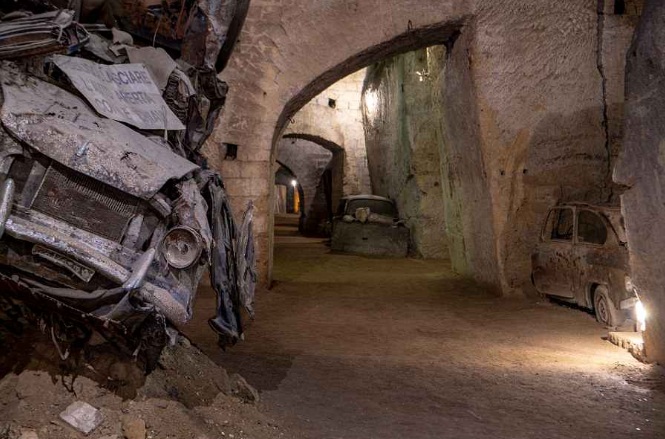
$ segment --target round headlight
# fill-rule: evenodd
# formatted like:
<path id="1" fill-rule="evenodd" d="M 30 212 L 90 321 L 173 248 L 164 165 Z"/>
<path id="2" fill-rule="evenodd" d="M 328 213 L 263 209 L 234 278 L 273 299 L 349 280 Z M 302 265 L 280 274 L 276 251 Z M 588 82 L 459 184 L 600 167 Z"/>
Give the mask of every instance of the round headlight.
<path id="1" fill-rule="evenodd" d="M 161 249 L 162 253 L 167 261 L 172 267 L 180 269 L 186 268 L 190 266 L 198 260 L 202 251 L 202 241 L 200 235 L 194 230 L 188 227 L 175 227 L 166 234 L 162 242 Z"/>

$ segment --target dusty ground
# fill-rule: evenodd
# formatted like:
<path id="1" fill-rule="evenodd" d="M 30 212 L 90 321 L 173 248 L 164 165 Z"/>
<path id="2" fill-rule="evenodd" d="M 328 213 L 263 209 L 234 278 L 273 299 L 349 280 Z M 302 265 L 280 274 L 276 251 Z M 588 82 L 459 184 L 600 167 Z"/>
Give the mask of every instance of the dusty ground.
<path id="1" fill-rule="evenodd" d="M 231 396 L 227 373 L 183 339 L 161 357 L 159 368 L 144 381 L 124 363 L 82 361 L 85 377 L 59 370 L 49 338 L 32 333 L 13 346 L 3 345 L 0 373 L 0 439 L 15 438 L 24 431 L 35 431 L 41 438 L 76 439 L 85 437 L 58 420 L 58 413 L 74 400 L 83 400 L 101 409 L 106 420 L 89 438 L 122 438 L 123 421 L 140 419 L 146 423 L 146 438 L 237 439 L 310 438 L 314 439 L 467 438 L 665 438 L 665 375 L 660 367 L 640 364 L 624 351 L 602 339 L 606 332 L 586 313 L 540 301 L 509 301 L 492 297 L 476 285 L 456 277 L 444 261 L 374 259 L 330 253 L 321 240 L 311 240 L 285 233 L 276 249 L 276 288 L 259 296 L 257 320 L 248 328 L 246 340 L 224 354 L 204 321 L 215 306 L 211 292 L 203 287 L 196 311 L 198 322 L 187 332 L 194 342 L 230 372 L 239 372 L 262 391 L 258 409 Z M 92 370 L 85 365 L 102 363 L 107 369 Z"/>
<path id="2" fill-rule="evenodd" d="M 259 296 L 256 322 L 247 331 L 247 340 L 225 353 L 218 351 L 204 327 L 191 329 L 196 342 L 229 370 L 239 372 L 262 391 L 262 410 L 281 421 L 296 438 L 328 439 L 449 438 L 665 438 L 665 377 L 660 367 L 644 365 L 603 339 L 607 332 L 584 312 L 539 301 L 511 301 L 494 298 L 480 288 L 453 275 L 448 264 L 441 261 L 371 259 L 357 256 L 333 255 L 321 243 L 288 236 L 276 247 L 275 288 Z M 205 291 L 198 304 L 199 312 L 208 313 L 213 301 Z"/>

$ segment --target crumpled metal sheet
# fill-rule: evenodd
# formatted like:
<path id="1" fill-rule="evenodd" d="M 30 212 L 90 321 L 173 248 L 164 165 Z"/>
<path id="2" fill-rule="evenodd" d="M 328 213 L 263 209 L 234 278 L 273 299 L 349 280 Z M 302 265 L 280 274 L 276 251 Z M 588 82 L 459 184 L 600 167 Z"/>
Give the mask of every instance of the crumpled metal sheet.
<path id="1" fill-rule="evenodd" d="M 193 99 L 193 104 L 190 108 L 186 134 L 184 141 L 187 148 L 191 151 L 198 152 L 209 137 L 211 135 L 218 117 L 224 105 L 228 88 L 226 83 L 218 79 L 216 73 L 212 71 L 197 72 L 195 81 L 198 86 L 198 92 Z"/>
<path id="2" fill-rule="evenodd" d="M 0 75 L 5 100 L 0 116 L 3 124 L 11 134 L 41 153 L 68 167 L 140 198 L 151 199 L 169 179 L 178 179 L 199 167 L 124 125 L 109 119 L 99 117 L 79 98 L 56 86 L 34 78 L 28 78 L 19 72 L 1 68 Z"/>
<path id="3" fill-rule="evenodd" d="M 90 39 L 87 44 L 83 47 L 83 51 L 91 53 L 101 60 L 114 64 L 126 62 L 127 56 L 118 56 L 110 50 L 111 42 L 96 34 L 90 34 Z"/>
<path id="4" fill-rule="evenodd" d="M 216 72 L 217 59 L 227 38 L 233 20 L 236 15 L 238 0 L 198 0 L 192 7 L 189 17 L 189 25 L 185 33 L 182 45 L 182 58 L 188 63 L 196 67 Z"/>
<path id="5" fill-rule="evenodd" d="M 171 74 L 177 66 L 176 62 L 171 58 L 165 50 L 161 48 L 148 47 L 134 48 L 129 46 L 126 50 L 130 63 L 142 63 L 149 71 L 158 88 L 163 91 L 168 83 Z"/>
<path id="6" fill-rule="evenodd" d="M 74 11 L 68 10 L 59 10 L 0 22 L 0 59 L 9 59 L 53 53 L 70 53 L 88 41 L 89 35 L 82 26 L 74 22 Z"/>
<path id="7" fill-rule="evenodd" d="M 237 276 L 240 301 L 252 318 L 254 315 L 254 311 L 253 307 L 257 277 L 255 255 L 253 231 L 253 213 L 254 207 L 252 202 L 250 201 L 244 214 L 237 239 L 236 262 L 238 276 Z"/>
<path id="8" fill-rule="evenodd" d="M 52 58 L 54 63 L 66 74 L 77 89 L 99 113 L 111 119 L 127 123 L 141 129 L 154 130 L 184 130 L 184 126 L 162 98 L 160 90 L 152 80 L 152 76 L 143 64 L 132 64 L 104 65 L 80 58 L 57 55 Z M 165 52 L 164 57 L 171 59 Z"/>
<path id="9" fill-rule="evenodd" d="M 238 341 L 242 334 L 242 322 L 240 312 L 240 300 L 237 279 L 237 270 L 235 252 L 236 227 L 227 197 L 221 179 L 219 175 L 208 171 L 208 181 L 207 189 L 209 194 L 212 213 L 212 230 L 214 241 L 211 258 L 210 276 L 211 284 L 217 295 L 216 317 L 209 319 L 209 326 L 218 333 L 219 338 L 219 344 L 223 346 L 232 345 Z"/>

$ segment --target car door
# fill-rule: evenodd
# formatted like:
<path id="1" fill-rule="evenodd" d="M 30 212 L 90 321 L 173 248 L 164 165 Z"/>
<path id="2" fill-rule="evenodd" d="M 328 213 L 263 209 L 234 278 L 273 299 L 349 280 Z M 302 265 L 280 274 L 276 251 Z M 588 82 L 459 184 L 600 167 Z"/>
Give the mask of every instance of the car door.
<path id="1" fill-rule="evenodd" d="M 533 280 L 538 291 L 544 294 L 570 299 L 575 297 L 573 289 L 573 278 L 575 270 L 573 263 L 573 250 L 576 225 L 574 207 L 558 207 L 550 210 L 542 234 L 540 243 L 533 259 Z"/>
<path id="2" fill-rule="evenodd" d="M 611 269 L 620 267 L 620 262 L 614 260 L 620 256 L 616 238 L 612 230 L 608 229 L 607 222 L 596 212 L 580 207 L 576 212 L 577 220 L 574 263 L 577 268 L 577 273 L 574 279 L 577 296 L 577 302 L 582 306 L 593 307 L 587 294 L 587 287 L 593 283 L 603 285 L 611 289 Z"/>

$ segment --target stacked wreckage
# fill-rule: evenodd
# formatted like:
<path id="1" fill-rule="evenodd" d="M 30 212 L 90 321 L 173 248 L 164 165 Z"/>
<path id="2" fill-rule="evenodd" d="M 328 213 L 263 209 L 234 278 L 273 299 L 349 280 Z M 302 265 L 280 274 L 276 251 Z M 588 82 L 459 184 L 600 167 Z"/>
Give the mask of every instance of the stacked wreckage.
<path id="1" fill-rule="evenodd" d="M 207 271 L 217 295 L 217 313 L 209 322 L 225 346 L 242 338 L 241 308 L 251 315 L 255 281 L 251 203 L 238 227 L 234 221 L 219 174 L 208 169 L 200 148 L 209 136 L 225 100 L 227 85 L 216 77 L 228 59 L 247 10 L 247 0 L 167 0 L 63 1 L 32 0 L 17 2 L 15 7 L 0 6 L 0 80 L 1 84 L 0 139 L 0 309 L 5 315 L 37 319 L 49 333 L 64 357 L 69 343 L 84 340 L 96 331 L 129 353 L 145 359 L 148 367 L 156 360 L 172 328 L 180 328 L 192 318 L 192 305 L 201 278 Z"/>

